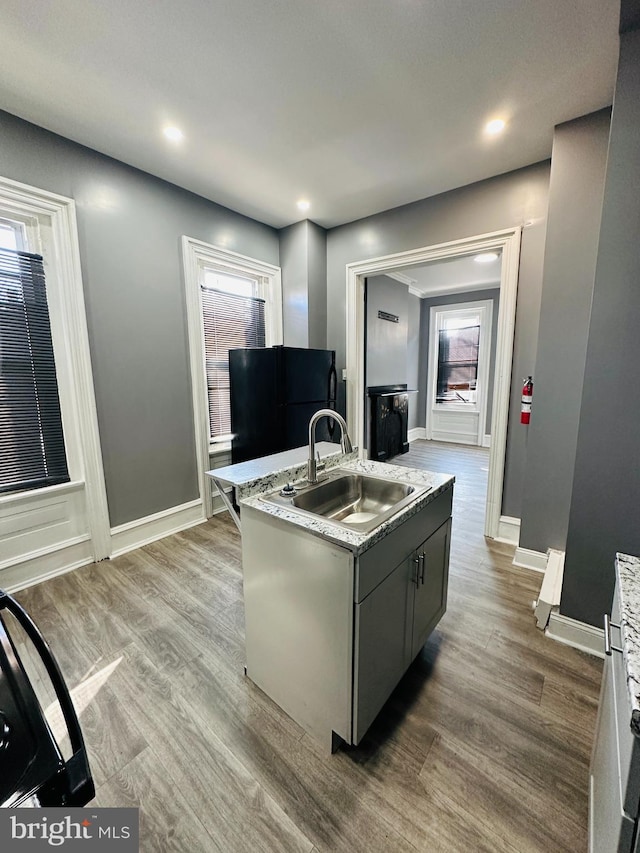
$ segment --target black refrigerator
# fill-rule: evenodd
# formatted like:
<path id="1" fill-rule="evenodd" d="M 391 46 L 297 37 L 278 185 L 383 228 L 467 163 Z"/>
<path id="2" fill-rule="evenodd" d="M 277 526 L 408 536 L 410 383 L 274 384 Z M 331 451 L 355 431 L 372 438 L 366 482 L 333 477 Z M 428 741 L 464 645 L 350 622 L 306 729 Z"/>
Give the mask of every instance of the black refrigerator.
<path id="1" fill-rule="evenodd" d="M 270 348 L 255 348 L 233 349 L 229 351 L 230 391 L 232 443 L 232 460 L 234 464 L 308 444 L 308 427 L 311 416 L 318 410 L 324 408 L 335 408 L 337 381 L 334 351 L 277 346 Z M 316 426 L 316 441 L 333 441 L 337 425 L 324 417 Z"/>

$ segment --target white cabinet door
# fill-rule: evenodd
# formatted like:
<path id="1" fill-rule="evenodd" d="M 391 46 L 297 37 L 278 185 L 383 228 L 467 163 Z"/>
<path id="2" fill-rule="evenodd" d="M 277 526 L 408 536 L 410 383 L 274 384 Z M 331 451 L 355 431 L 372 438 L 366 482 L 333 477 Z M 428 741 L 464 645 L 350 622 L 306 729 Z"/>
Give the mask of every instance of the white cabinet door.
<path id="1" fill-rule="evenodd" d="M 589 841 L 589 853 L 631 853 L 635 823 L 622 811 L 620 770 L 618 755 L 616 708 L 614 693 L 612 659 L 608 656 L 605 661 L 590 776 Z"/>

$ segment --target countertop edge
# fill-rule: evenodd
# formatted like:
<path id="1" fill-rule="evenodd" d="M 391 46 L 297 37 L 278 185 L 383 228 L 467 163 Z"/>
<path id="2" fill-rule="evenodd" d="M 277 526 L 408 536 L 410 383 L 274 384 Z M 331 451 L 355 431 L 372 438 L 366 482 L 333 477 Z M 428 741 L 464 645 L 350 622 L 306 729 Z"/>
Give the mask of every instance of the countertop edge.
<path id="1" fill-rule="evenodd" d="M 640 572 L 640 558 L 617 552 L 615 560 L 616 576 L 618 580 L 622 649 L 630 708 L 630 728 L 634 735 L 640 738 Z"/>
<path id="2" fill-rule="evenodd" d="M 342 461 L 335 467 L 366 473 L 377 474 L 418 486 L 427 485 L 431 487 L 428 492 L 418 495 L 415 500 L 370 533 L 360 533 L 344 530 L 328 522 L 306 516 L 279 506 L 278 507 L 261 500 L 261 495 L 273 490 L 271 487 L 240 501 L 241 506 L 249 506 L 284 522 L 290 523 L 314 536 L 350 550 L 357 556 L 365 552 L 392 531 L 421 510 L 454 484 L 456 478 L 452 475 L 431 472 L 389 463 L 355 459 L 346 462 Z"/>

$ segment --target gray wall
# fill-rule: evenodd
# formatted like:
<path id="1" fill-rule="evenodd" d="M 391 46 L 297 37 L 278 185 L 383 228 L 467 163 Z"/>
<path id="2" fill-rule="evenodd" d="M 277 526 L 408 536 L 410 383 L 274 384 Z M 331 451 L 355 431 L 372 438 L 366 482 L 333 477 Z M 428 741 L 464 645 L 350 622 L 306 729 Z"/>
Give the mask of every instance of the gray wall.
<path id="1" fill-rule="evenodd" d="M 308 312 L 308 260 L 307 227 L 306 221 L 301 221 L 279 231 L 280 249 L 280 262 L 282 274 L 283 322 L 283 341 L 286 346 L 309 347 Z"/>
<path id="2" fill-rule="evenodd" d="M 409 389 L 419 391 L 420 385 L 420 360 L 421 350 L 420 331 L 421 299 L 409 292 L 407 297 L 408 317 L 407 344 L 407 384 Z M 408 430 L 411 430 L 425 424 L 420 424 L 419 393 L 409 394 Z"/>
<path id="3" fill-rule="evenodd" d="M 365 394 L 364 409 L 366 413 L 364 447 L 370 448 L 371 402 L 366 393 L 368 386 L 375 386 L 407 383 L 408 331 L 408 286 L 387 276 L 382 275 L 369 277 L 366 283 L 365 342 Z M 397 323 L 378 318 L 378 310 L 399 316 Z"/>
<path id="4" fill-rule="evenodd" d="M 365 386 L 374 386 L 407 383 L 408 306 L 408 286 L 386 276 L 382 275 L 368 278 L 366 289 L 366 349 Z M 378 318 L 378 310 L 396 315 L 399 319 L 397 323 Z"/>
<path id="5" fill-rule="evenodd" d="M 418 387 L 419 391 L 417 402 L 418 412 L 418 426 L 426 427 L 427 384 L 428 372 L 428 359 L 430 339 L 430 309 L 437 306 L 479 301 L 492 301 L 492 319 L 487 411 L 485 430 L 485 434 L 491 435 L 491 424 L 498 322 L 500 292 L 499 287 L 485 290 L 476 290 L 422 299 L 420 310 L 420 354 Z"/>
<path id="6" fill-rule="evenodd" d="M 185 234 L 270 263 L 278 264 L 278 236 L 273 229 L 0 111 L 0 175 L 75 199 L 92 362 L 111 526 L 118 525 L 197 498 L 198 491 L 180 238 Z"/>
<path id="7" fill-rule="evenodd" d="M 640 136 L 640 31 L 635 30 L 621 35 L 618 75 L 614 99 L 599 243 L 587 350 L 567 544 L 561 614 L 601 626 L 603 613 L 609 609 L 614 581 L 614 553 L 619 551 L 640 555 L 640 464 L 640 397 L 635 388 L 637 366 L 640 362 Z"/>
<path id="8" fill-rule="evenodd" d="M 604 110 L 557 127 L 554 136 L 538 347 L 534 378 L 534 399 L 531 423 L 528 429 L 528 468 L 537 475 L 530 478 L 524 494 L 520 540 L 521 547 L 544 552 L 550 547 L 565 551 L 573 481 L 590 315 L 596 266 L 610 122 L 610 110 Z"/>
<path id="9" fill-rule="evenodd" d="M 326 245 L 327 231 L 315 223 L 308 221 L 307 235 L 309 260 L 308 267 L 308 293 L 309 315 L 308 319 L 309 335 L 309 346 L 313 348 L 326 348 L 327 344 L 327 262 Z"/>
<path id="10" fill-rule="evenodd" d="M 520 378 L 534 372 L 540 302 L 549 174 L 549 163 L 545 162 L 331 229 L 327 236 L 327 261 L 328 345 L 336 350 L 338 370 L 345 366 L 346 281 L 345 266 L 349 263 L 499 230 L 519 225 L 524 226 L 521 249 L 513 376 L 510 409 L 503 505 L 503 514 L 520 517 L 522 492 L 525 476 L 526 438 L 524 433 L 516 428 L 519 418 Z"/>
<path id="11" fill-rule="evenodd" d="M 280 249 L 280 263 L 282 271 L 283 306 L 283 335 L 285 345 L 300 347 L 326 348 L 326 230 L 308 220 L 303 220 L 279 231 Z"/>

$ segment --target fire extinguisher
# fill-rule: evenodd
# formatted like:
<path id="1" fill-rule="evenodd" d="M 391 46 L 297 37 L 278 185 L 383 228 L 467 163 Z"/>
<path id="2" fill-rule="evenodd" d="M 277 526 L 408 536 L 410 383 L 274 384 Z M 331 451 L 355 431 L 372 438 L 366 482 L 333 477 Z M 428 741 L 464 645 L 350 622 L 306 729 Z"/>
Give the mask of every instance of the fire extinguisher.
<path id="1" fill-rule="evenodd" d="M 522 390 L 521 411 L 521 424 L 529 424 L 532 404 L 533 384 L 532 377 L 528 376 L 524 382 Z"/>

